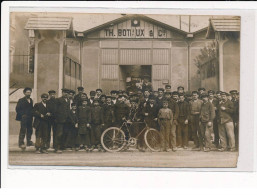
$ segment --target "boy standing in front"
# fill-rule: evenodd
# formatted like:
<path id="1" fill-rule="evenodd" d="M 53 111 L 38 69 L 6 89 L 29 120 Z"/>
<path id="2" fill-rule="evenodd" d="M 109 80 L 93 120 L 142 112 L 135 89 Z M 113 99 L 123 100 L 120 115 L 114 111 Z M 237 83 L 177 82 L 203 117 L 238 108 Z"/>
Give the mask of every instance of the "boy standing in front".
<path id="1" fill-rule="evenodd" d="M 83 100 L 82 103 L 82 107 L 81 105 L 78 109 L 78 142 L 80 146 L 80 151 L 86 150 L 87 151 L 89 150 L 90 142 L 90 132 L 91 114 L 91 110 L 90 106 L 87 106 L 87 100 Z"/>
<path id="2" fill-rule="evenodd" d="M 160 109 L 158 115 L 158 120 L 160 127 L 161 143 L 162 151 L 167 152 L 167 150 L 169 146 L 169 136 L 172 123 L 173 119 L 173 115 L 172 110 L 168 108 L 168 102 L 167 100 L 163 100 L 163 108 Z M 175 151 L 174 149 L 173 151 Z"/>
<path id="3" fill-rule="evenodd" d="M 200 114 L 200 128 L 203 140 L 202 141 L 204 145 L 204 150 L 205 152 L 209 152 L 211 148 L 211 136 L 213 125 L 213 121 L 215 117 L 215 112 L 214 107 L 212 103 L 208 101 L 208 95 L 203 93 L 202 96 L 203 103 L 202 104 Z"/>
<path id="4" fill-rule="evenodd" d="M 103 151 L 100 140 L 101 139 L 102 129 L 104 125 L 103 110 L 103 109 L 99 104 L 99 100 L 94 98 L 93 105 L 91 108 L 91 121 L 92 125 L 91 134 L 91 141 L 92 141 L 94 146 L 96 146 L 99 152 L 102 151 Z M 91 148 L 94 149 L 94 147 Z"/>
<path id="5" fill-rule="evenodd" d="M 65 140 L 65 144 L 66 150 L 68 150 L 72 151 L 72 148 L 74 148 L 78 150 L 79 145 L 78 144 L 77 140 L 78 130 L 78 125 L 77 108 L 76 103 L 72 103 L 71 105 L 71 109 L 68 116 L 67 123 L 68 128 L 67 136 Z"/>

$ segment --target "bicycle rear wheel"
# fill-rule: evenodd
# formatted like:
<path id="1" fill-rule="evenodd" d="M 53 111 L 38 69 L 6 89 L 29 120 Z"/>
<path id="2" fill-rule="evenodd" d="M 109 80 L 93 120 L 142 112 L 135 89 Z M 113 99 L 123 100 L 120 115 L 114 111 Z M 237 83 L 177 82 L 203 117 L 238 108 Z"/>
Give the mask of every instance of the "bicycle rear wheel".
<path id="1" fill-rule="evenodd" d="M 123 131 L 119 128 L 115 127 L 110 127 L 103 132 L 101 136 L 101 143 L 104 149 L 109 152 L 117 152 L 121 150 L 122 150 L 125 145 L 126 141 L 125 139 L 125 135 Z"/>
<path id="2" fill-rule="evenodd" d="M 156 152 L 160 151 L 161 149 L 161 139 L 159 131 L 158 131 L 155 129 L 151 128 L 147 130 L 144 135 L 144 139 L 147 146 L 151 151 Z"/>

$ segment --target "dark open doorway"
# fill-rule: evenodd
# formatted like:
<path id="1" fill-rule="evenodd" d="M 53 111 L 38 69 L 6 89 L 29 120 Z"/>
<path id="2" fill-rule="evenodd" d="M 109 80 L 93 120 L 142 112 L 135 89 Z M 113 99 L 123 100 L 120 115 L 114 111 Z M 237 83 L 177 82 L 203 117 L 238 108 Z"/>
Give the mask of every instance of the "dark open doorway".
<path id="1" fill-rule="evenodd" d="M 152 74 L 152 66 L 150 65 L 120 65 L 120 89 L 126 90 L 131 84 L 131 81 L 135 81 L 137 84 L 138 87 L 143 81 L 143 77 L 145 76 L 148 76 L 150 82 L 151 82 Z"/>

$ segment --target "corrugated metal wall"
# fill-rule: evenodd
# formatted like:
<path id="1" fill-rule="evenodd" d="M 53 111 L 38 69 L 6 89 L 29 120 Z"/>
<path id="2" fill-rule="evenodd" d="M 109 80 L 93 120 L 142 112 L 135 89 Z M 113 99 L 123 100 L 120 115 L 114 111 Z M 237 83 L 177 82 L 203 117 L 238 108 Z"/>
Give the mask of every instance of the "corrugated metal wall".
<path id="1" fill-rule="evenodd" d="M 107 82 L 112 85 L 121 82 L 125 81 L 119 81 L 119 65 L 152 65 L 152 82 L 154 90 L 156 90 L 160 87 L 164 87 L 164 86 L 170 79 L 170 49 L 166 48 L 120 48 L 120 52 L 119 52 L 118 48 L 101 48 L 101 63 L 102 85 L 103 87 L 103 82 Z M 130 46 L 131 42 L 127 41 L 129 42 L 124 45 Z M 119 83 L 120 87 L 123 86 L 123 83 Z M 121 43 L 126 42 L 125 40 Z M 110 87 L 112 86 L 107 86 Z M 120 57 L 119 54 L 120 53 Z"/>
<path id="2" fill-rule="evenodd" d="M 169 49 L 153 49 L 153 64 L 157 64 L 156 65 L 160 64 L 164 65 L 162 64 L 169 64 Z"/>
<path id="3" fill-rule="evenodd" d="M 163 80 L 168 80 L 169 78 L 169 65 L 153 65 L 152 68 L 152 79 L 153 89 L 156 90 L 159 88 L 160 88 L 164 87 Z"/>
<path id="4" fill-rule="evenodd" d="M 102 79 L 118 79 L 118 65 L 103 65 L 102 68 Z"/>
<path id="5" fill-rule="evenodd" d="M 106 65 L 111 64 L 109 65 L 117 64 L 118 66 L 118 49 L 102 49 L 102 64 L 104 65 Z"/>
<path id="6" fill-rule="evenodd" d="M 121 49 L 120 52 L 120 64 L 123 65 L 150 65 L 151 63 L 151 50 L 149 49 Z"/>

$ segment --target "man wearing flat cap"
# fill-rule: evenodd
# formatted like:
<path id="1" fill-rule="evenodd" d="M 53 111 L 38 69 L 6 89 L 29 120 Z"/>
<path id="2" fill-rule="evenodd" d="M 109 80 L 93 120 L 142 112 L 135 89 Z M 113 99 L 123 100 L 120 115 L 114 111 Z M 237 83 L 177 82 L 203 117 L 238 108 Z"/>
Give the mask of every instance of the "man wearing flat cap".
<path id="1" fill-rule="evenodd" d="M 145 75 L 143 76 L 142 91 L 144 92 L 146 90 L 152 91 L 152 84 L 151 84 L 149 75 Z"/>
<path id="2" fill-rule="evenodd" d="M 62 91 L 62 97 L 56 99 L 56 103 L 55 120 L 57 125 L 56 140 L 56 146 L 55 151 L 58 153 L 62 153 L 63 147 L 63 134 L 65 130 L 66 127 L 67 129 L 67 125 L 66 125 L 70 109 L 70 105 L 68 97 L 69 90 L 65 88 L 63 88 Z"/>
<path id="3" fill-rule="evenodd" d="M 78 92 L 78 94 L 74 96 L 74 104 L 75 102 L 77 106 L 81 106 L 82 102 L 81 98 L 83 91 L 84 93 L 84 88 L 81 86 L 77 88 Z"/>
<path id="4" fill-rule="evenodd" d="M 217 149 L 218 147 L 219 149 L 219 137 L 218 124 L 217 120 L 218 110 L 219 101 L 216 97 L 215 99 L 214 96 L 215 92 L 211 90 L 209 90 L 208 93 L 209 98 L 209 102 L 213 105 L 215 112 L 215 116 L 213 120 L 213 125 L 214 139 L 214 143 Z"/>
<path id="5" fill-rule="evenodd" d="M 192 135 L 194 142 L 194 147 L 191 149 L 195 150 L 199 150 L 203 149 L 203 139 L 202 134 L 201 134 L 199 125 L 200 119 L 200 113 L 202 104 L 202 100 L 201 100 L 198 98 L 199 96 L 197 91 L 193 91 L 192 94 L 192 101 L 189 102 L 189 108 L 191 116 L 191 125 Z"/>
<path id="6" fill-rule="evenodd" d="M 184 94 L 185 92 L 184 91 L 184 87 L 182 86 L 180 86 L 177 88 L 177 92 L 180 94 Z"/>
<path id="7" fill-rule="evenodd" d="M 218 124 L 220 141 L 221 143 L 220 144 L 221 148 L 218 150 L 222 152 L 228 150 L 233 152 L 234 150 L 235 152 L 235 141 L 234 126 L 233 122 L 234 104 L 227 98 L 228 94 L 224 92 L 222 92 L 221 95 L 222 100 L 219 105 L 218 108 Z"/>
<path id="8" fill-rule="evenodd" d="M 96 92 L 94 91 L 90 91 L 89 95 L 90 93 L 90 98 L 88 100 L 88 104 L 87 105 L 91 107 L 92 105 L 93 107 L 93 102 L 96 96 Z"/>
<path id="9" fill-rule="evenodd" d="M 206 89 L 205 91 L 205 88 L 202 88 L 202 87 L 198 89 L 199 97 L 199 99 L 203 98 L 201 97 L 204 92 L 205 94 Z"/>
<path id="10" fill-rule="evenodd" d="M 47 152 L 48 130 L 49 122 L 49 118 L 51 115 L 49 108 L 48 101 L 47 103 L 48 95 L 49 94 L 43 93 L 41 96 L 41 102 L 35 104 L 33 110 L 33 114 L 35 118 L 33 125 L 33 126 L 36 130 L 36 141 L 35 145 L 36 149 L 36 153 L 40 154 L 41 153 L 49 153 Z"/>
<path id="11" fill-rule="evenodd" d="M 118 102 L 114 105 L 114 109 L 115 125 L 118 127 L 120 127 L 123 121 L 127 119 L 128 119 L 129 111 L 129 107 L 125 102 L 125 97 L 123 95 L 119 95 L 118 100 Z"/>
<path id="12" fill-rule="evenodd" d="M 102 89 L 96 89 L 96 93 L 95 98 L 100 99 L 101 96 L 103 92 Z"/>
<path id="13" fill-rule="evenodd" d="M 56 134 L 56 128 L 55 115 L 54 115 L 56 108 L 56 91 L 54 90 L 50 90 L 48 91 L 49 97 L 49 98 L 47 102 L 49 108 L 49 112 L 52 114 L 49 116 L 49 125 L 48 132 L 47 145 L 47 149 L 50 148 L 51 136 L 51 130 L 53 133 L 53 148 L 55 148 Z"/>
<path id="14" fill-rule="evenodd" d="M 233 102 L 234 106 L 233 122 L 234 124 L 235 140 L 236 149 L 238 150 L 239 144 L 239 102 L 238 91 L 236 90 L 231 90 L 230 93 L 232 97 L 231 101 Z"/>
<path id="15" fill-rule="evenodd" d="M 213 105 L 208 100 L 208 94 L 204 93 L 202 95 L 202 99 L 203 101 L 200 113 L 200 118 L 199 116 L 200 122 L 200 132 L 202 136 L 203 140 L 204 151 L 207 152 L 211 151 L 211 136 L 213 125 L 213 121 L 215 117 L 215 111 Z"/>
<path id="16" fill-rule="evenodd" d="M 72 106 L 71 105 L 73 102 L 74 104 L 74 99 L 75 91 L 73 90 L 69 90 L 68 98 L 70 103 L 70 110 Z"/>
<path id="17" fill-rule="evenodd" d="M 16 114 L 17 112 L 16 119 L 18 121 L 20 121 L 20 126 L 21 126 L 19 135 L 19 139 L 18 144 L 21 149 L 25 149 L 26 147 L 24 141 L 25 136 L 26 136 L 27 144 L 27 146 L 32 146 L 34 145 L 32 141 L 31 142 L 32 131 L 33 133 L 32 126 L 32 120 L 33 118 L 32 113 L 33 105 L 33 101 L 30 97 L 32 92 L 32 89 L 28 87 L 27 87 L 23 90 L 24 96 L 24 97 L 18 100 L 18 102 L 16 106 Z"/>
<path id="18" fill-rule="evenodd" d="M 166 91 L 162 88 L 158 88 L 158 96 L 156 100 L 157 105 L 158 103 L 159 109 L 162 108 L 163 102 L 162 102 L 164 98 L 164 91 Z"/>
<path id="19" fill-rule="evenodd" d="M 171 92 L 171 85 L 167 84 L 166 86 L 165 84 L 165 92 Z"/>

